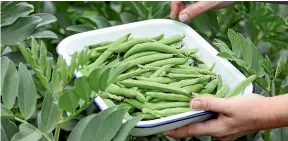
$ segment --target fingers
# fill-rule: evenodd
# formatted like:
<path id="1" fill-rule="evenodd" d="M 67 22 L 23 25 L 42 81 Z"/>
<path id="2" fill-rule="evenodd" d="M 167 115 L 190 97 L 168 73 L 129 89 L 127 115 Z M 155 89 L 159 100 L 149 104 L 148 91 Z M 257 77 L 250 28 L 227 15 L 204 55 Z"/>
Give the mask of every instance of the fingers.
<path id="1" fill-rule="evenodd" d="M 173 130 L 164 133 L 164 134 L 169 136 L 179 138 L 191 136 L 197 136 L 208 135 L 212 135 L 215 131 L 216 130 L 220 130 L 220 126 L 221 127 L 219 123 L 215 118 L 214 120 L 210 120 L 205 122 L 193 123 L 184 127 L 183 127 Z"/>
<path id="2" fill-rule="evenodd" d="M 182 11 L 185 7 L 184 2 L 180 1 L 172 1 L 170 4 L 171 10 L 170 17 L 171 19 L 175 19 L 178 15 L 181 9 Z"/>
<path id="3" fill-rule="evenodd" d="M 198 2 L 186 8 L 180 12 L 179 17 L 180 21 L 184 22 L 201 14 L 213 8 L 217 5 L 217 1 L 215 2 L 208 1 L 204 1 L 202 2 Z"/>
<path id="4" fill-rule="evenodd" d="M 192 109 L 199 110 L 203 110 L 217 112 L 225 114 L 229 114 L 229 104 L 228 99 L 219 98 L 213 97 L 197 97 L 199 98 L 195 98 L 190 101 L 190 105 Z"/>

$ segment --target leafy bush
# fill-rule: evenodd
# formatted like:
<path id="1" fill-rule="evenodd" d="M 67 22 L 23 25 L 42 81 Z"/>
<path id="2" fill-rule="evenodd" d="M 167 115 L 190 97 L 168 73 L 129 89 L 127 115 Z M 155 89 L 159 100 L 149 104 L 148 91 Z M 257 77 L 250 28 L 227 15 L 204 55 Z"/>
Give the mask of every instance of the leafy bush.
<path id="1" fill-rule="evenodd" d="M 73 34 L 142 20 L 160 18 L 169 18 L 170 9 L 169 2 L 122 2 L 118 1 L 108 2 L 1 2 L 1 122 L 1 140 L 81 140 L 96 139 L 101 135 L 108 135 L 102 140 L 109 140 L 122 141 L 126 139 L 132 127 L 139 121 L 141 117 L 134 118 L 122 125 L 121 124 L 126 109 L 119 109 L 113 107 L 101 112 L 91 103 L 99 90 L 99 86 L 93 86 L 94 82 L 88 77 L 73 79 L 73 72 L 80 67 L 88 60 L 84 58 L 80 60 L 75 58 L 80 55 L 85 56 L 90 53 L 85 50 L 72 56 L 75 62 L 68 66 L 63 58 L 56 54 L 55 47 L 62 39 Z M 239 2 L 231 7 L 216 11 L 210 11 L 195 18 L 187 23 L 220 51 L 219 56 L 229 60 L 242 72 L 247 76 L 255 74 L 259 76 L 255 84 L 257 93 L 267 96 L 273 96 L 288 93 L 288 65 L 287 61 L 288 55 L 288 14 L 286 5 L 251 2 Z M 261 131 L 239 138 L 239 140 L 260 140 L 270 141 L 284 140 L 288 138 L 288 127 Z M 161 140 L 178 141 L 183 140 L 200 141 L 209 141 L 213 138 L 207 136 L 182 139 L 174 139 L 159 134 L 147 137 L 130 137 L 130 140 Z M 121 71 L 121 68 L 116 68 L 109 65 L 96 69 L 91 75 L 101 76 L 101 72 L 108 70 L 112 72 L 116 70 Z M 103 133 L 100 129 L 112 122 L 113 127 Z M 79 95 L 77 91 L 85 92 L 85 95 Z M 100 90 L 105 90 L 104 86 Z"/>

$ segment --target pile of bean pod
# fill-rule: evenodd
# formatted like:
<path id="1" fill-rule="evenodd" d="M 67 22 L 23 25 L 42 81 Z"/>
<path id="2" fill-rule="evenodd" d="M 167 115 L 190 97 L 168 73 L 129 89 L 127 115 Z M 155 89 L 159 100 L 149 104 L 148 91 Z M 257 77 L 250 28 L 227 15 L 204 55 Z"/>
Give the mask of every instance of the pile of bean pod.
<path id="1" fill-rule="evenodd" d="M 190 111 L 189 105 L 189 101 L 193 98 L 201 96 L 213 96 L 222 97 L 233 96 L 236 94 L 228 92 L 228 86 L 222 83 L 221 77 L 213 72 L 213 70 L 215 63 L 210 66 L 205 65 L 197 55 L 197 48 L 186 48 L 182 40 L 186 36 L 182 35 L 175 35 L 166 37 L 162 34 L 152 38 L 134 38 L 128 34 L 114 41 L 104 41 L 93 45 L 87 46 L 90 52 L 90 60 L 88 64 L 84 66 L 81 71 L 83 75 L 90 73 L 94 68 L 113 61 L 119 59 L 118 65 L 122 65 L 126 64 L 126 71 L 119 76 L 117 78 L 116 82 L 110 85 L 105 92 L 101 92 L 100 95 L 108 106 L 116 105 L 127 108 L 130 115 L 135 116 L 140 115 L 144 116 L 144 120 L 148 120 L 165 117 Z"/>

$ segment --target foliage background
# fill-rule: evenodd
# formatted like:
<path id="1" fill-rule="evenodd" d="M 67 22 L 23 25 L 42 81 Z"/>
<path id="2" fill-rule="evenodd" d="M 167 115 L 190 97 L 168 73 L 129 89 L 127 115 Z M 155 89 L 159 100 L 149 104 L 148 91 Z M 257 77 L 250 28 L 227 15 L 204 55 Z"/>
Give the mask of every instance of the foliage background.
<path id="1" fill-rule="evenodd" d="M 18 41 L 11 41 L 12 43 L 3 44 L 4 37 L 11 39 L 19 39 L 14 37 L 16 32 L 5 35 L 1 26 L 1 48 L 2 56 L 6 56 L 12 60 L 17 67 L 19 62 L 25 63 L 24 59 L 19 50 L 15 46 L 16 42 L 26 42 L 30 35 L 37 33 L 37 38 L 41 38 L 45 44 L 48 51 L 48 58 L 56 62 L 57 58 L 56 47 L 59 42 L 66 37 L 77 33 L 133 22 L 150 19 L 164 18 L 169 19 L 170 9 L 169 2 L 122 2 L 118 1 L 108 2 L 52 2 L 46 1 L 44 2 L 28 2 L 33 8 L 29 14 L 29 16 L 39 13 L 46 13 L 52 15 L 47 18 L 49 22 L 39 27 L 36 24 L 33 29 Z M 280 57 L 287 62 L 288 54 L 288 6 L 284 5 L 259 2 L 237 2 L 235 5 L 221 10 L 207 12 L 187 22 L 185 22 L 199 33 L 209 42 L 213 45 L 217 46 L 217 39 L 222 41 L 230 47 L 232 47 L 227 32 L 229 28 L 240 33 L 253 42 L 260 51 L 262 56 L 268 56 L 271 61 L 271 71 L 276 69 Z M 287 83 L 288 68 L 284 66 L 283 70 L 271 85 L 273 89 L 270 94 L 260 86 L 256 86 L 256 92 L 268 96 L 274 96 L 280 94 L 280 90 L 288 85 Z M 62 127 L 60 140 L 66 140 L 70 132 L 79 120 L 91 114 L 100 111 L 92 104 L 75 119 L 70 121 Z M 135 138 L 131 136 L 131 140 L 137 140 L 146 141 L 150 140 L 154 141 L 167 140 L 172 141 L 177 140 L 209 141 L 212 137 L 203 137 L 180 139 L 169 138 L 159 134 L 147 137 Z M 288 128 L 272 129 L 269 139 L 273 141 L 280 141 L 288 138 Z M 238 139 L 238 140 L 257 141 L 261 141 L 265 139 L 265 131 L 260 131 Z M 233 62 L 233 64 L 245 73 L 242 67 Z M 33 24 L 33 22 L 26 22 L 27 26 Z M 191 4 L 189 1 L 185 4 Z M 1 8 L 1 17 L 3 10 Z M 33 120 L 36 122 L 36 116 Z"/>

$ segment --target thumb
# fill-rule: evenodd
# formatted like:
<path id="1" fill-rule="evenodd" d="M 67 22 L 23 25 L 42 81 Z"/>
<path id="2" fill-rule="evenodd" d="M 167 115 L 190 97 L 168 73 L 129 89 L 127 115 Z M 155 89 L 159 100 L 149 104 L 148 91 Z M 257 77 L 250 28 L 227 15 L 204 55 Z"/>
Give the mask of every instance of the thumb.
<path id="1" fill-rule="evenodd" d="M 226 113 L 227 115 L 228 111 L 229 110 L 227 110 L 229 106 L 228 100 L 226 99 L 214 97 L 197 97 L 199 98 L 195 98 L 190 101 L 190 105 L 192 109 L 199 110 L 211 111 L 213 112 Z"/>

